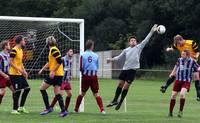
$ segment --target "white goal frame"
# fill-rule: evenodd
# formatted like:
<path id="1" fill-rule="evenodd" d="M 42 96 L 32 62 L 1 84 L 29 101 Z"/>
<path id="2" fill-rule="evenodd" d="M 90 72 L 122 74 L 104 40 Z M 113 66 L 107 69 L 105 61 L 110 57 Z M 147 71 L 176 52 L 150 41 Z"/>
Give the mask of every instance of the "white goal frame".
<path id="1" fill-rule="evenodd" d="M 75 23 L 79 24 L 80 38 L 80 55 L 83 51 L 84 53 L 84 19 L 80 19 L 64 18 L 52 18 L 36 17 L 26 17 L 10 16 L 0 16 L 0 20 L 16 21 L 32 21 L 47 22 L 62 22 L 71 23 Z M 84 98 L 79 109 L 80 112 L 84 112 Z M 81 72 L 80 74 L 80 78 L 79 82 L 80 86 L 79 90 L 80 88 L 79 92 L 81 92 Z"/>

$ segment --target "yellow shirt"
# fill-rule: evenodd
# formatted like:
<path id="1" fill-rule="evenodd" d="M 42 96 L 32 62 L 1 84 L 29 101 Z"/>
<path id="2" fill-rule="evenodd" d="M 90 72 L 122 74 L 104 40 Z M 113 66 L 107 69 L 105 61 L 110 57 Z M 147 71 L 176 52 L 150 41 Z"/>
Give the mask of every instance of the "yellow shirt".
<path id="1" fill-rule="evenodd" d="M 57 63 L 58 65 L 57 59 L 60 59 L 61 61 L 61 54 L 59 50 L 56 46 L 54 46 L 50 48 L 48 59 L 49 59 L 49 63 L 48 61 L 49 64 L 50 74 L 51 72 L 55 67 Z M 61 62 L 61 64 L 57 70 L 55 74 L 55 76 L 63 76 L 64 74 L 63 64 Z"/>
<path id="2" fill-rule="evenodd" d="M 179 50 L 180 52 L 180 54 L 183 50 L 187 50 L 186 49 L 190 51 L 190 55 L 192 59 L 193 57 L 193 59 L 198 60 L 198 57 L 196 56 L 199 51 L 198 50 L 198 45 L 196 44 L 197 43 L 192 40 L 185 40 L 185 42 L 183 46 L 179 46 L 175 44 L 173 44 L 172 48 L 175 49 Z"/>
<path id="3" fill-rule="evenodd" d="M 13 58 L 13 64 L 14 64 L 21 69 L 23 69 L 23 52 L 22 48 L 19 48 L 15 46 L 11 51 L 10 53 L 10 57 Z M 9 70 L 10 75 L 22 75 L 20 72 L 11 66 L 10 67 L 10 72 Z"/>

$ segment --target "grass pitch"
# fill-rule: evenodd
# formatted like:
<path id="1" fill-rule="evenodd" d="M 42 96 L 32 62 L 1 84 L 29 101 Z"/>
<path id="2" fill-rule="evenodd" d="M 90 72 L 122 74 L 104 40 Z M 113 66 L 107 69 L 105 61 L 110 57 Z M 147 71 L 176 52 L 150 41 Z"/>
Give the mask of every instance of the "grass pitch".
<path id="1" fill-rule="evenodd" d="M 39 87 L 42 80 L 29 80 L 31 91 L 29 95 L 26 103 L 26 107 L 30 112 L 29 114 L 11 115 L 10 112 L 12 109 L 12 104 L 11 95 L 8 89 L 6 95 L 3 100 L 3 102 L 0 106 L 0 123 L 180 123 L 198 123 L 200 116 L 200 102 L 195 101 L 195 90 L 194 85 L 191 86 L 191 90 L 189 94 L 187 94 L 183 117 L 179 118 L 176 116 L 178 111 L 179 105 L 179 99 L 178 97 L 174 112 L 174 117 L 170 118 L 167 117 L 168 113 L 168 109 L 171 92 L 171 88 L 169 88 L 166 94 L 160 94 L 159 89 L 163 81 L 154 80 L 156 81 L 144 80 L 136 80 L 131 87 L 127 96 L 127 112 L 124 112 L 124 104 L 119 111 L 115 111 L 114 108 L 105 108 L 107 113 L 105 116 L 101 115 L 97 106 L 96 101 L 92 95 L 91 91 L 89 90 L 85 98 L 85 112 L 78 114 L 74 114 L 72 113 L 76 97 L 77 97 L 79 86 L 79 81 L 72 81 L 73 85 L 73 95 L 69 109 L 70 113 L 67 117 L 63 118 L 58 117 L 59 108 L 58 104 L 54 109 L 54 111 L 48 115 L 44 116 L 40 116 L 39 113 L 44 109 L 44 105 L 40 94 Z M 116 80 L 100 79 L 100 93 L 103 99 L 104 105 L 105 107 L 112 98 L 114 94 L 117 82 Z M 53 91 L 51 87 L 48 90 L 50 100 L 53 96 Z"/>

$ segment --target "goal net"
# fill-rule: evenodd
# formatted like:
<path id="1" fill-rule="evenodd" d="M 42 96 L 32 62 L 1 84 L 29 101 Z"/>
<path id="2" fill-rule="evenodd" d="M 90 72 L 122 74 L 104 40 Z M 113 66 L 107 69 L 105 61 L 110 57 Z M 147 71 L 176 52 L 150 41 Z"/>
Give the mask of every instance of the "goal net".
<path id="1" fill-rule="evenodd" d="M 73 77 L 75 77 L 80 78 L 79 67 L 79 56 L 78 54 L 83 51 L 84 51 L 84 20 L 82 19 L 72 19 L 54 18 L 50 18 L 28 17 L 16 17 L 4 16 L 0 16 L 0 41 L 7 40 L 9 40 L 11 47 L 15 47 L 15 37 L 18 35 L 23 35 L 25 38 L 26 43 L 26 47 L 24 48 L 23 61 L 26 69 L 29 74 L 29 79 L 41 79 L 47 76 L 48 76 L 48 71 L 43 74 L 39 76 L 38 72 L 47 61 L 48 59 L 48 50 L 49 50 L 46 43 L 46 38 L 49 36 L 54 36 L 56 39 L 58 44 L 58 48 L 59 48 L 63 57 L 66 53 L 67 49 L 69 48 L 73 49 L 74 53 L 77 54 L 76 57 L 73 57 L 73 66 L 72 73 Z"/>

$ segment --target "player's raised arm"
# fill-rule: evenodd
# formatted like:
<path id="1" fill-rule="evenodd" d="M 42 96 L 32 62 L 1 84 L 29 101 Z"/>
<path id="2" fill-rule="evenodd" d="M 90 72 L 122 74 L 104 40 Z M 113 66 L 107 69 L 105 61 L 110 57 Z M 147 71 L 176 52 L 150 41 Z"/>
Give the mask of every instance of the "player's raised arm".
<path id="1" fill-rule="evenodd" d="M 153 24 L 155 25 L 153 26 L 148 34 L 144 40 L 139 44 L 136 46 L 142 50 L 149 41 L 152 36 L 157 29 L 158 25 L 157 24 Z"/>
<path id="2" fill-rule="evenodd" d="M 193 41 L 192 44 L 192 48 L 194 51 L 196 53 L 194 57 L 195 57 L 195 60 L 198 60 L 199 54 L 199 49 L 197 43 Z"/>

